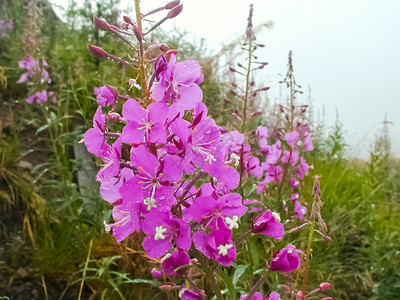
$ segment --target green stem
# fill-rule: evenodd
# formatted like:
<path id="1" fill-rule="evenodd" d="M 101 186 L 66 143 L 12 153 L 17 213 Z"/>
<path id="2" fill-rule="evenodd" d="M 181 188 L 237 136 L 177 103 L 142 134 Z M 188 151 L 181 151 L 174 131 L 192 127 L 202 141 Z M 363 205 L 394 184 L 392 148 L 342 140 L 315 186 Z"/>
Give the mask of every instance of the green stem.
<path id="1" fill-rule="evenodd" d="M 306 257 L 304 269 L 303 273 L 302 298 L 303 299 L 305 299 L 307 285 L 308 273 L 309 269 L 310 259 L 312 248 L 311 249 L 312 244 L 314 231 L 315 225 L 315 202 L 314 200 L 311 215 L 311 225 L 309 234 L 308 239 L 308 243 L 306 253 Z"/>
<path id="2" fill-rule="evenodd" d="M 142 37 L 139 41 L 139 69 L 140 85 L 142 89 L 143 93 L 143 97 L 147 100 L 145 105 L 149 105 L 149 98 L 147 84 L 146 85 L 147 79 L 145 67 L 144 49 L 143 46 L 143 41 Z M 137 26 L 140 33 L 141 35 L 143 32 L 142 21 L 142 17 L 140 11 L 139 0 L 135 0 L 135 7 Z"/>

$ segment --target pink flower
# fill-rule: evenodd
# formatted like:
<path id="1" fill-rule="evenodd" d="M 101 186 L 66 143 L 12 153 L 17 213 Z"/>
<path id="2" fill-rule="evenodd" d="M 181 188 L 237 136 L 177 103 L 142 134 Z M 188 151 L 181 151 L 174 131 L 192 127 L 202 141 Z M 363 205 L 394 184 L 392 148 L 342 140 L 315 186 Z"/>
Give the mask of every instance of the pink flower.
<path id="1" fill-rule="evenodd" d="M 299 139 L 299 133 L 297 131 L 293 131 L 293 132 L 285 134 L 285 138 L 288 144 L 288 145 L 292 147 L 296 145 Z"/>
<path id="2" fill-rule="evenodd" d="M 252 227 L 252 232 L 254 233 L 266 235 L 277 239 L 282 239 L 282 238 L 284 234 L 284 228 L 283 224 L 280 223 L 280 217 L 278 213 L 272 212 L 269 209 L 263 213 L 256 218 L 253 222 Z"/>
<path id="3" fill-rule="evenodd" d="M 299 253 L 295 246 L 294 246 L 290 244 L 284 248 L 275 252 L 273 258 L 269 261 L 268 266 L 271 271 L 288 272 L 295 270 L 300 267 L 300 262 Z"/>
<path id="4" fill-rule="evenodd" d="M 118 97 L 118 93 L 116 89 L 110 86 L 106 85 L 102 87 L 98 88 L 94 88 L 94 93 L 97 97 L 97 103 L 101 106 L 108 106 L 112 104 L 116 101 Z"/>

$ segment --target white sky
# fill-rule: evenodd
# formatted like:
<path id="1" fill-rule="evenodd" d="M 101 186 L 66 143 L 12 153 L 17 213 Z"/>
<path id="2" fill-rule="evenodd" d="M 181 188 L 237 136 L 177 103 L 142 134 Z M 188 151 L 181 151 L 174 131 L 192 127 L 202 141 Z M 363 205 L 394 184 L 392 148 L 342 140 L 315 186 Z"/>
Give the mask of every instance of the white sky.
<path id="1" fill-rule="evenodd" d="M 268 61 L 269 65 L 258 78 L 264 81 L 266 86 L 271 86 L 270 97 L 274 98 L 279 95 L 278 80 L 282 79 L 278 74 L 285 74 L 288 50 L 293 50 L 294 69 L 297 82 L 303 86 L 303 90 L 307 94 L 307 86 L 311 87 L 315 108 L 321 110 L 324 105 L 327 125 L 332 125 L 336 117 L 336 108 L 339 112 L 339 118 L 346 131 L 346 140 L 353 148 L 352 155 L 365 157 L 372 146 L 375 136 L 379 131 L 386 112 L 389 120 L 396 124 L 389 126 L 393 152 L 400 156 L 400 97 L 399 93 L 400 47 L 400 0 L 213 0 L 181 0 L 184 6 L 183 12 L 179 16 L 163 26 L 166 31 L 174 24 L 179 28 L 184 28 L 194 33 L 197 40 L 205 38 L 210 51 L 218 51 L 222 42 L 232 41 L 238 34 L 243 34 L 246 28 L 249 4 L 254 3 L 254 27 L 269 20 L 275 23 L 272 30 L 265 30 L 257 36 L 257 40 L 267 46 L 257 52 L 261 61 Z M 160 0 L 142 0 L 142 11 L 145 12 L 169 2 Z M 133 0 L 122 0 L 123 8 L 128 4 L 133 7 Z M 300 96 L 299 101 L 307 102 L 307 96 Z M 62 4 L 62 0 L 51 1 Z M 161 13 L 160 18 L 165 14 Z"/>

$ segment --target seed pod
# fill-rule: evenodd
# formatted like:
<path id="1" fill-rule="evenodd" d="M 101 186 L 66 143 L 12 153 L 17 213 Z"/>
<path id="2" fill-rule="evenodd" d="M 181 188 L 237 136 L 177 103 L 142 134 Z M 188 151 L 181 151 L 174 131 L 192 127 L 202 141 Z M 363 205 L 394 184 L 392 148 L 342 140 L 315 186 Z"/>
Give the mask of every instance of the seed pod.
<path id="1" fill-rule="evenodd" d="M 106 51 L 99 47 L 91 45 L 88 45 L 88 49 L 92 54 L 94 57 L 104 59 L 108 57 L 108 53 Z"/>
<path id="2" fill-rule="evenodd" d="M 167 18 L 171 19 L 179 15 L 183 9 L 183 4 L 181 4 L 175 7 L 167 14 Z"/>

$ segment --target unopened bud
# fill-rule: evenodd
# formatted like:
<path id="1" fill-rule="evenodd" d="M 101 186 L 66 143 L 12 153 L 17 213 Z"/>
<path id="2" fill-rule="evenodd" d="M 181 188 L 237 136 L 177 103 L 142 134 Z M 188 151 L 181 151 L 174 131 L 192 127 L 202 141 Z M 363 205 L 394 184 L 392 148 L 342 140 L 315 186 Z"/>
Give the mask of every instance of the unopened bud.
<path id="1" fill-rule="evenodd" d="M 93 20 L 94 24 L 98 29 L 106 31 L 110 31 L 110 26 L 108 22 L 99 18 L 95 16 L 93 16 Z"/>
<path id="2" fill-rule="evenodd" d="M 168 291 L 172 290 L 174 288 L 170 285 L 161 285 L 160 288 L 161 290 Z"/>
<path id="3" fill-rule="evenodd" d="M 326 241 L 332 242 L 334 240 L 329 236 L 325 235 L 324 238 Z"/>
<path id="4" fill-rule="evenodd" d="M 97 58 L 99 58 L 103 59 L 108 57 L 108 53 L 106 51 L 99 47 L 91 45 L 88 45 L 88 49 L 92 54 L 94 56 Z"/>
<path id="5" fill-rule="evenodd" d="M 258 116 L 262 114 L 262 112 L 256 112 L 251 115 L 254 117 Z"/>
<path id="6" fill-rule="evenodd" d="M 132 25 L 133 31 L 137 39 L 140 41 L 142 40 L 143 36 L 142 31 L 141 33 L 139 29 L 136 25 Z"/>
<path id="7" fill-rule="evenodd" d="M 285 284 L 281 284 L 280 287 L 286 294 L 290 294 L 291 292 L 291 290 L 289 286 Z"/>
<path id="8" fill-rule="evenodd" d="M 165 52 L 169 51 L 169 46 L 167 44 L 164 43 L 159 45 L 160 46 L 160 50 L 163 52 Z"/>
<path id="9" fill-rule="evenodd" d="M 254 92 L 252 95 L 252 97 L 256 97 L 257 96 L 257 92 Z"/>
<path id="10" fill-rule="evenodd" d="M 327 226 L 324 220 L 320 219 L 319 220 L 319 224 L 323 231 L 327 232 Z"/>
<path id="11" fill-rule="evenodd" d="M 183 4 L 181 4 L 175 7 L 167 14 L 167 18 L 171 19 L 179 15 L 183 9 Z"/>
<path id="12" fill-rule="evenodd" d="M 120 116 L 119 114 L 114 112 L 115 113 L 108 113 L 106 116 L 106 121 L 118 122 L 120 120 Z"/>
<path id="13" fill-rule="evenodd" d="M 255 85 L 255 81 L 253 81 L 255 80 L 251 81 L 250 86 L 254 86 Z"/>
<path id="14" fill-rule="evenodd" d="M 237 86 L 238 85 L 234 82 L 231 82 L 231 85 L 236 88 Z"/>
<path id="15" fill-rule="evenodd" d="M 114 32 L 119 32 L 119 28 L 118 27 L 113 25 L 109 25 L 110 30 Z"/>
<path id="16" fill-rule="evenodd" d="M 331 285 L 331 284 L 327 282 L 324 282 L 319 285 L 320 290 L 325 291 L 330 289 Z"/>
<path id="17" fill-rule="evenodd" d="M 133 23 L 129 17 L 127 16 L 123 16 L 123 20 L 127 23 L 129 24 L 133 24 Z"/>
<path id="18" fill-rule="evenodd" d="M 165 9 L 171 9 L 175 7 L 180 4 L 180 0 L 176 0 L 178 1 L 172 1 L 168 3 L 165 5 Z"/>
<path id="19" fill-rule="evenodd" d="M 232 67 L 229 67 L 229 71 L 232 72 L 236 72 L 236 69 Z"/>
<path id="20" fill-rule="evenodd" d="M 331 297 L 325 297 L 323 298 L 319 299 L 321 300 L 333 300 L 333 298 Z"/>

